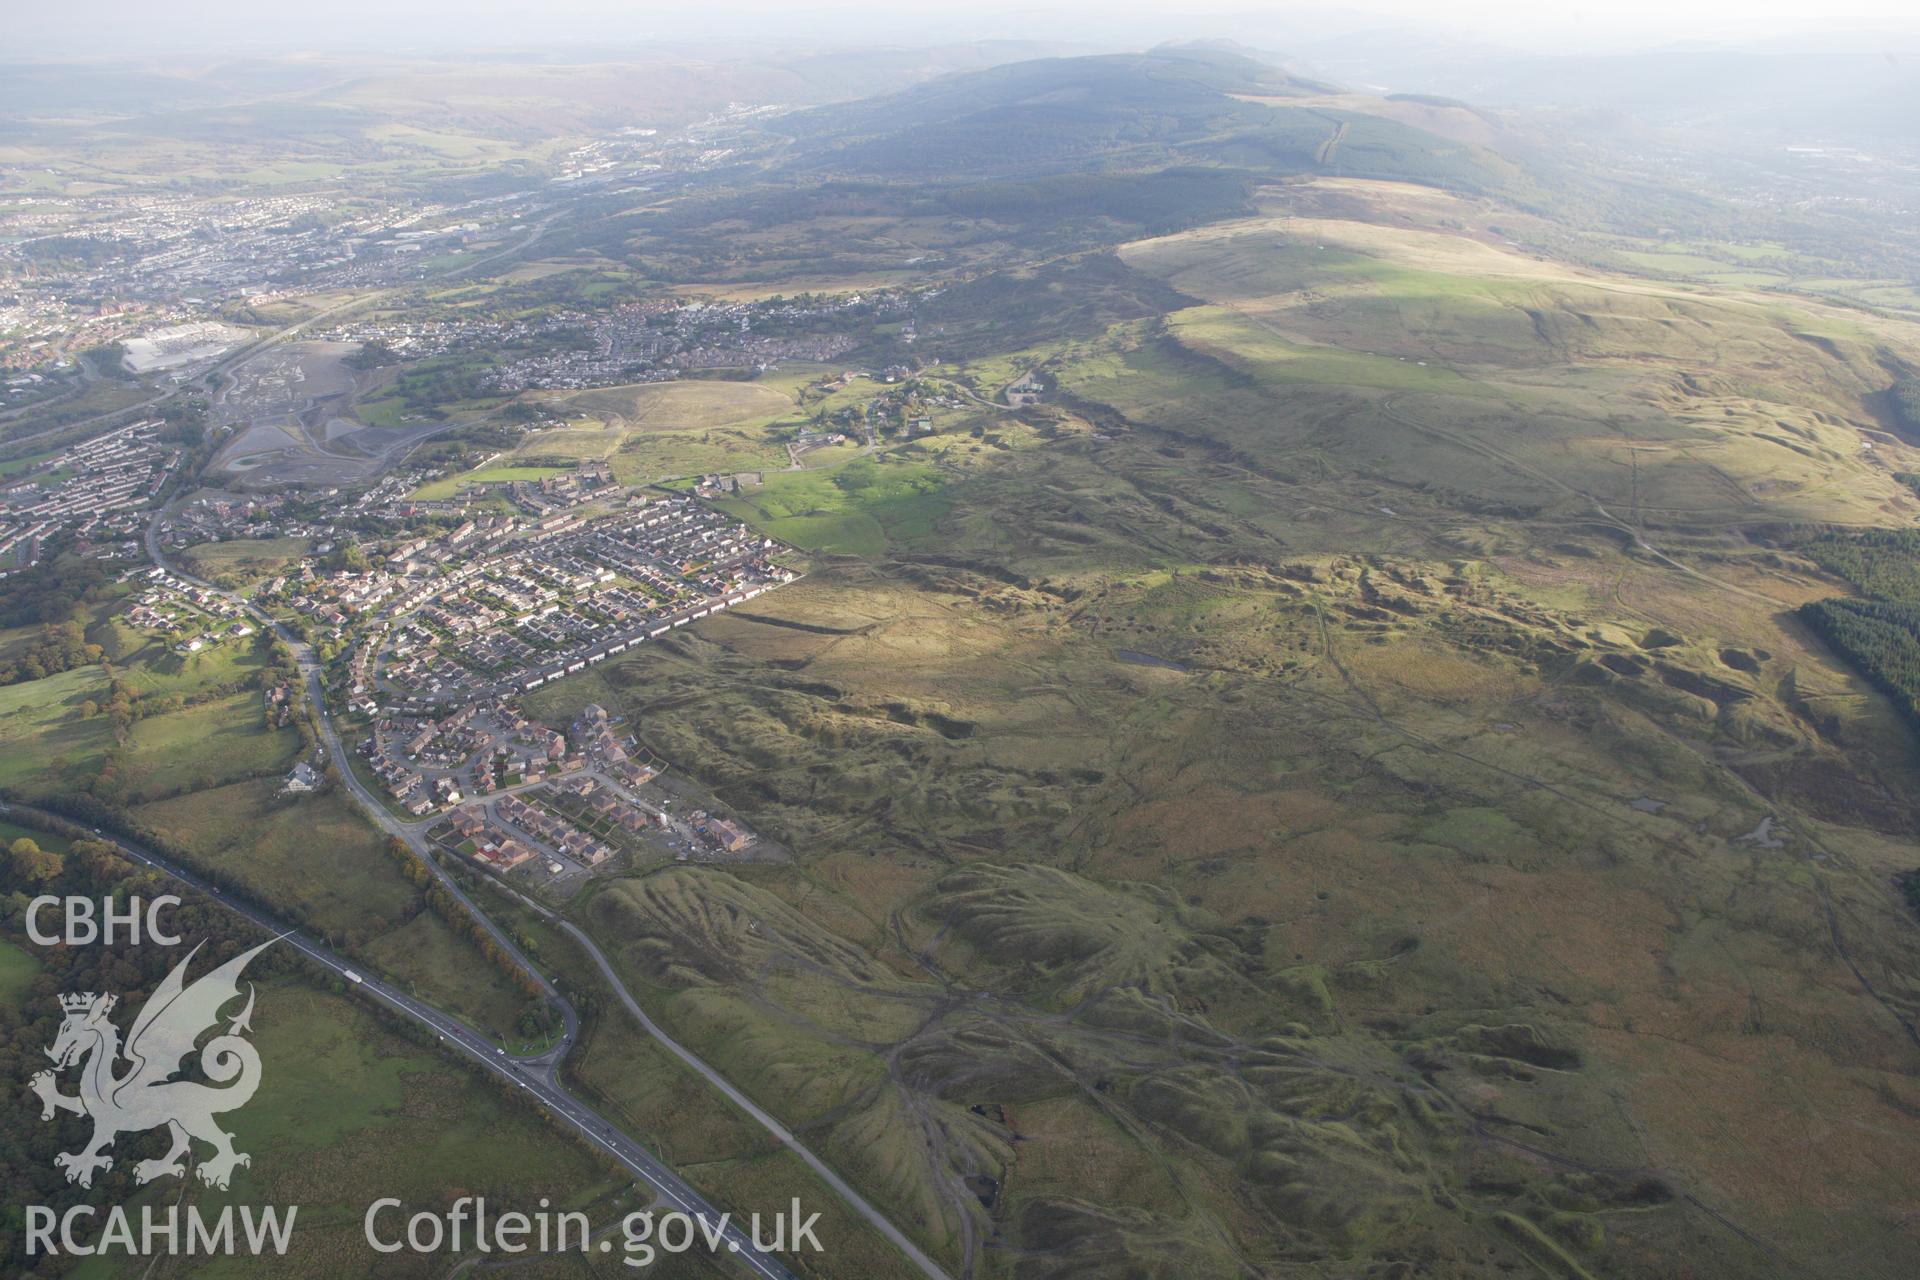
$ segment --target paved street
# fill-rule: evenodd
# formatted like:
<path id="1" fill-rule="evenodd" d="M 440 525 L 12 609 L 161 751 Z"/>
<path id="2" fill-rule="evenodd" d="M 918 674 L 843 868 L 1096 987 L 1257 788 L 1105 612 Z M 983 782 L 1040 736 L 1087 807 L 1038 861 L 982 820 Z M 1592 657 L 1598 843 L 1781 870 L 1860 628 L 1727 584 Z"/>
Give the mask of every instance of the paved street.
<path id="1" fill-rule="evenodd" d="M 565 1019 L 565 1032 L 558 1046 L 526 1060 L 480 1055 L 495 1070 L 512 1072 L 517 1083 L 530 1088 L 567 1122 L 619 1157 L 623 1148 L 634 1153 L 634 1161 L 621 1160 L 639 1174 L 643 1159 L 651 1173 L 642 1173 L 674 1205 L 699 1204 L 701 1213 L 715 1214 L 691 1187 L 556 1084 L 557 1065 L 574 1043 L 578 1030 L 578 1014 L 526 958 L 510 937 L 478 906 L 430 852 L 423 833 L 432 821 L 406 822 L 395 816 L 352 772 L 344 746 L 324 701 L 320 668 L 309 645 L 253 605 L 177 568 L 162 557 L 157 535 L 160 512 L 147 529 L 148 550 L 155 562 L 180 578 L 226 595 L 284 641 L 296 656 L 326 746 L 343 783 L 374 822 L 418 852 L 441 885 L 458 898 L 517 962 L 536 976 Z M 948 1274 L 883 1214 L 860 1195 L 784 1126 L 696 1055 L 665 1034 L 634 999 L 602 951 L 584 931 L 536 901 L 516 893 L 518 900 L 566 930 L 587 952 L 622 1003 L 647 1034 L 717 1089 L 812 1168 L 852 1209 L 898 1247 L 929 1280 L 950 1280 Z M 750 1249 L 743 1260 L 768 1277 L 788 1274 L 774 1258 Z M 460 1026 L 446 1015 L 432 1011 L 442 1022 Z M 494 1047 L 475 1036 L 489 1051 Z M 677 1188 L 671 1196 L 663 1187 Z"/>

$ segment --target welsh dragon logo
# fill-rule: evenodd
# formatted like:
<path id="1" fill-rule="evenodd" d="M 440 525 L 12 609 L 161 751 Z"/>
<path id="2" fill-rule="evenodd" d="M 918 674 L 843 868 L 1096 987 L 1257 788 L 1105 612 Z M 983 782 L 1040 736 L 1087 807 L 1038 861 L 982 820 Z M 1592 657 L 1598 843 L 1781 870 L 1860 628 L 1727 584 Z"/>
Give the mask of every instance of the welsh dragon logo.
<path id="1" fill-rule="evenodd" d="M 219 1088 L 194 1080 L 175 1080 L 203 1033 L 218 1024 L 220 1010 L 239 996 L 240 974 L 271 941 L 240 954 L 188 985 L 183 977 L 199 946 L 171 970 L 137 1015 L 122 1046 L 119 1029 L 108 1019 L 118 999 L 114 995 L 74 994 L 60 996 L 65 1018 L 48 1053 L 56 1068 L 36 1073 L 28 1086 L 41 1099 L 43 1121 L 62 1111 L 89 1116 L 95 1124 L 91 1138 L 80 1151 L 54 1157 L 69 1181 L 89 1188 L 96 1173 L 113 1165 L 107 1151 L 118 1135 L 167 1126 L 172 1145 L 164 1157 L 139 1161 L 134 1177 L 141 1185 L 163 1176 L 184 1177 L 193 1139 L 212 1146 L 215 1154 L 198 1164 L 197 1175 L 211 1187 L 226 1189 L 235 1168 L 251 1164 L 214 1120 L 216 1114 L 237 1109 L 253 1097 L 261 1077 L 259 1053 L 247 1040 L 254 1001 L 250 982 L 244 1009 L 197 1051 L 200 1070 Z M 63 1094 L 58 1089 L 58 1074 L 79 1065 L 79 1094 Z"/>

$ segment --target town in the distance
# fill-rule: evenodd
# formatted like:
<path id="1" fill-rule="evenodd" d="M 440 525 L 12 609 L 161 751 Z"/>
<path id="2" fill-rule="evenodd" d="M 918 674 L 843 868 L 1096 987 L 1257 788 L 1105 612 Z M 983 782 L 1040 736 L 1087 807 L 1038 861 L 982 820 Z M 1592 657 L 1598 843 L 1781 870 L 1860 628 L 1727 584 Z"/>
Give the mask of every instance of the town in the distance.
<path id="1" fill-rule="evenodd" d="M 518 696 L 795 579 L 799 561 L 792 549 L 711 508 L 703 499 L 756 479 L 703 474 L 681 489 L 619 486 L 604 463 L 584 463 L 562 474 L 464 487 L 455 502 L 410 499 L 409 484 L 305 496 L 193 489 L 154 509 L 182 454 L 157 418 L 114 429 L 63 450 L 6 488 L 5 544 L 17 572 L 36 565 L 49 538 L 112 567 L 128 586 L 124 624 L 185 656 L 278 636 L 336 660 L 320 685 L 349 753 L 334 760 L 322 741 L 286 775 L 289 793 L 313 791 L 328 769 L 351 771 L 353 786 L 413 821 L 439 817 L 429 836 L 446 851 L 502 873 L 517 870 L 555 888 L 573 885 L 623 851 L 679 858 L 781 856 L 743 824 L 661 777 L 666 768 L 601 707 L 558 729 L 527 720 Z M 304 542 L 312 553 L 236 591 L 192 573 L 192 550 L 232 539 Z M 264 689 L 265 714 L 284 716 L 306 691 L 292 680 Z"/>
<path id="2" fill-rule="evenodd" d="M 948 5 L 261 3 L 85 1 L 8 13 L 0 48 L 0 1096 L 0 1277 L 790 1280 L 1912 1280 L 1920 1238 L 1920 28 L 1893 35 L 1822 11 L 1765 38 L 1688 7 L 1452 5 Z M 182 1255 L 225 1220 L 245 1257 Z"/>

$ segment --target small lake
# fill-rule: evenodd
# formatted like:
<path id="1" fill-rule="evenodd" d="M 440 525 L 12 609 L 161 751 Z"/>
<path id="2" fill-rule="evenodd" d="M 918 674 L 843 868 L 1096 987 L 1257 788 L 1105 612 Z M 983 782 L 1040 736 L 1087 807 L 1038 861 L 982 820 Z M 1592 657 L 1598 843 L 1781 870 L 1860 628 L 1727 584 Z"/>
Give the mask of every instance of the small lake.
<path id="1" fill-rule="evenodd" d="M 1113 656 L 1121 661 L 1139 665 L 1149 666 L 1186 673 L 1191 669 L 1184 664 L 1173 660 L 1142 652 L 1126 649 L 1116 649 Z"/>

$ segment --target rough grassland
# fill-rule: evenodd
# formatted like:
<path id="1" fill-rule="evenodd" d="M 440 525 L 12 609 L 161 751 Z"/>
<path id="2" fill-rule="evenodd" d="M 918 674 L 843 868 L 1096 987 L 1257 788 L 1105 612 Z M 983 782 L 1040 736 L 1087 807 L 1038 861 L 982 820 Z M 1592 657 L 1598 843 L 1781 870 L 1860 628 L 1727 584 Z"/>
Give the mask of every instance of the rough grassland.
<path id="1" fill-rule="evenodd" d="M 85 701 L 104 699 L 106 683 L 98 667 L 82 667 L 45 679 L 0 688 L 0 786 L 16 787 L 27 793 L 40 794 L 91 776 L 113 740 L 105 717 L 82 718 L 81 707 Z"/>
<path id="2" fill-rule="evenodd" d="M 244 590 L 266 579 L 285 572 L 311 550 L 311 542 L 303 538 L 283 538 L 261 539 L 246 538 L 199 544 L 181 551 L 182 562 L 195 574 L 229 589 Z"/>
<path id="3" fill-rule="evenodd" d="M 1663 1276 L 1904 1276 L 1920 1148 L 1912 1070 L 1920 1020 L 1920 935 L 1891 882 L 1911 865 L 1920 759 L 1890 709 L 1792 620 L 1797 605 L 1839 588 L 1765 532 L 1789 521 L 1911 524 L 1917 506 L 1889 474 L 1920 462 L 1872 416 L 1883 360 L 1912 358 L 1920 342 L 1878 320 L 1556 268 L 1439 225 L 1459 204 L 1392 195 L 1395 226 L 1330 218 L 1251 222 L 1142 244 L 1124 256 L 1202 303 L 1023 354 L 1060 388 L 1028 447 L 941 454 L 941 510 L 924 538 L 844 537 L 806 579 L 535 698 L 557 720 L 588 699 L 619 703 L 643 738 L 799 855 L 793 867 L 675 868 L 603 887 L 579 908 L 643 999 L 950 1262 L 985 1276 L 1380 1274 Z M 735 506 L 761 526 L 855 509 L 820 475 Z"/>
<path id="4" fill-rule="evenodd" d="M 557 981 L 590 1001 L 593 1011 L 568 1062 L 567 1079 L 600 1111 L 643 1140 L 719 1204 L 737 1214 L 759 1211 L 764 1218 L 785 1210 L 794 1197 L 822 1217 L 816 1231 L 825 1251 L 788 1258 L 798 1274 L 830 1276 L 837 1280 L 903 1280 L 914 1273 L 909 1263 L 798 1161 L 675 1058 L 668 1055 L 623 1012 L 590 961 L 569 936 L 500 894 L 488 899 Z"/>
<path id="5" fill-rule="evenodd" d="M 791 414 L 796 406 L 790 394 L 759 382 L 685 380 L 600 389 L 553 398 L 554 403 L 602 424 L 598 431 L 571 427 L 532 436 L 520 449 L 526 457 L 542 456 L 546 438 L 556 436 L 554 452 L 574 456 L 608 457 L 621 483 L 648 483 L 705 471 L 760 470 L 787 466 L 787 454 L 768 437 L 766 426 Z"/>
<path id="6" fill-rule="evenodd" d="M 294 1246 L 285 1258 L 266 1263 L 240 1258 L 195 1266 L 193 1274 L 210 1276 L 363 1277 L 443 1275 L 463 1255 L 376 1254 L 365 1242 L 360 1222 L 373 1198 L 401 1198 L 405 1214 L 446 1205 L 450 1177 L 464 1194 L 485 1195 L 490 1209 L 535 1211 L 543 1200 L 611 1222 L 634 1205 L 630 1191 L 592 1156 L 507 1097 L 477 1073 L 392 1030 L 348 996 L 325 994 L 297 984 L 277 983 L 260 991 L 252 1036 L 262 1059 L 262 1085 L 253 1102 L 224 1121 L 239 1148 L 253 1157 L 225 1193 L 189 1184 L 184 1197 L 212 1213 L 224 1204 L 299 1204 Z M 118 1277 L 148 1274 L 149 1261 L 137 1258 L 123 1266 L 96 1265 L 88 1274 Z M 182 1190 L 170 1181 L 146 1192 L 158 1202 L 171 1201 Z"/>
<path id="7" fill-rule="evenodd" d="M 272 730 L 267 728 L 257 692 L 242 691 L 164 715 L 138 721 L 130 734 L 127 766 L 129 787 L 137 794 L 158 797 L 186 790 L 205 790 L 237 778 L 281 774 L 290 768 L 299 751 L 299 735 L 290 727 Z"/>
<path id="8" fill-rule="evenodd" d="M 166 641 L 154 639 L 116 663 L 116 672 L 138 692 L 192 697 L 251 681 L 266 664 L 255 638 L 228 640 L 187 656 L 174 652 Z"/>
<path id="9" fill-rule="evenodd" d="M 569 404 L 634 433 L 716 427 L 777 417 L 792 409 L 792 399 L 771 388 L 750 382 L 685 380 L 583 391 L 568 398 Z"/>

